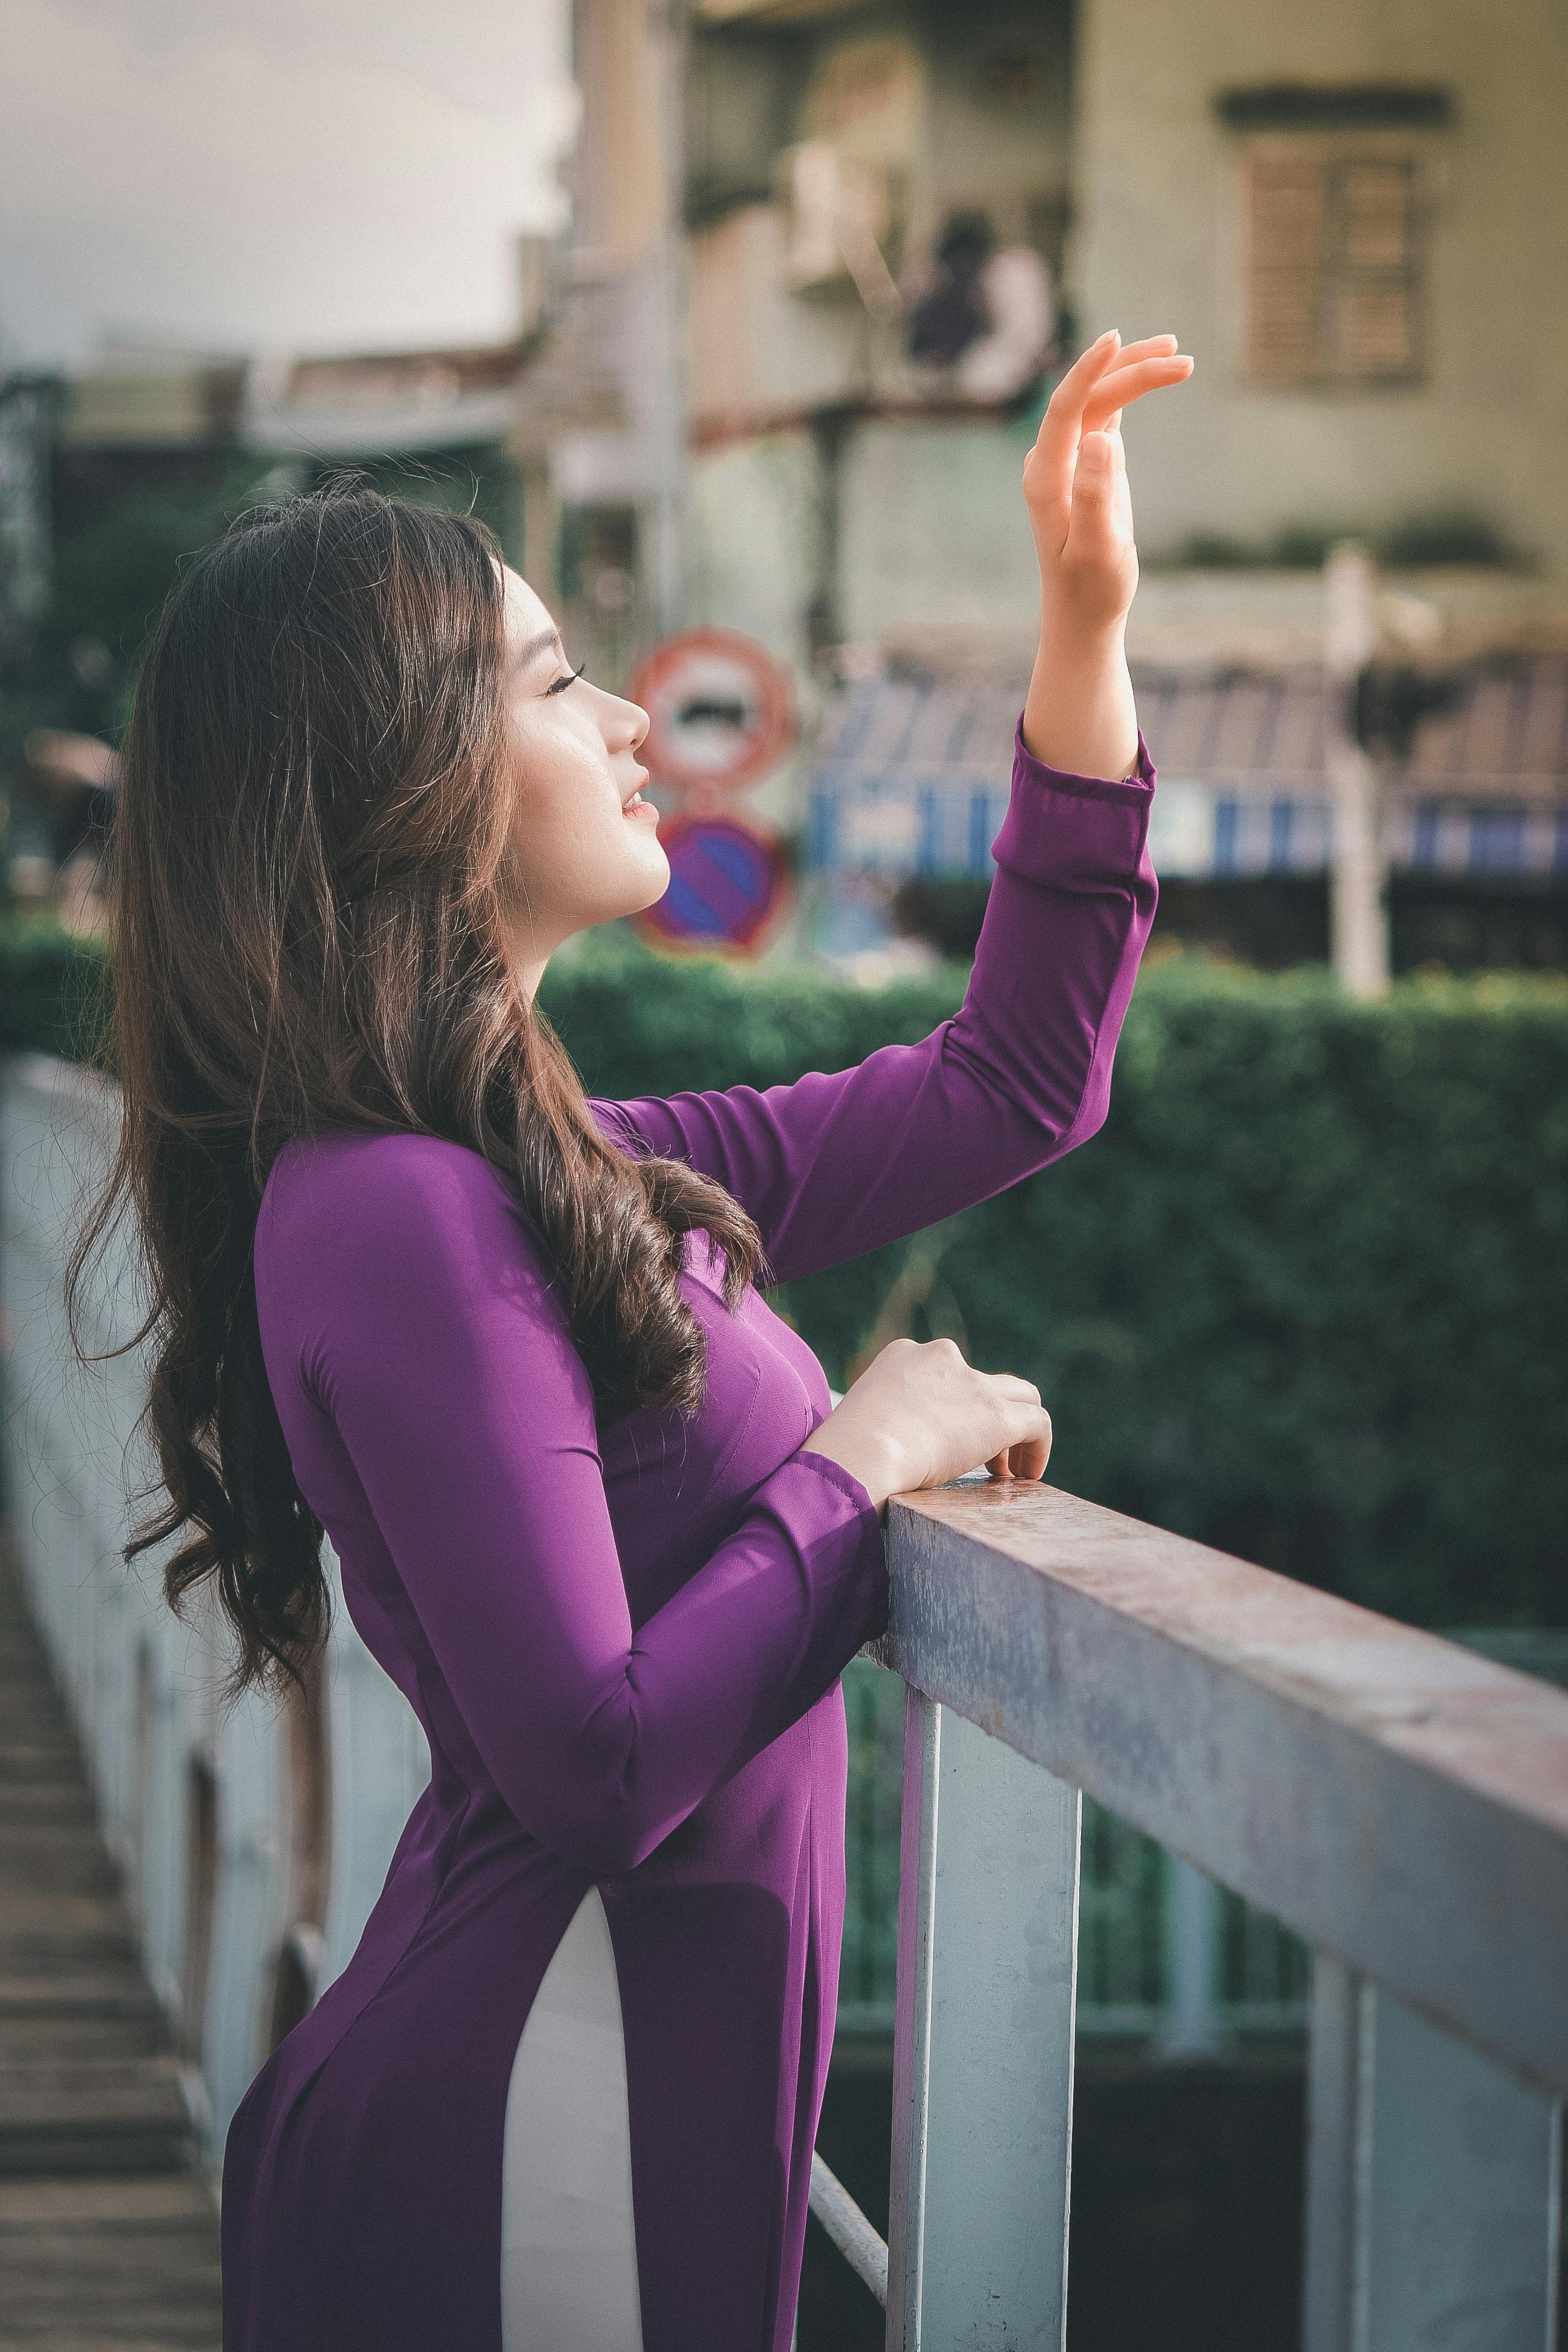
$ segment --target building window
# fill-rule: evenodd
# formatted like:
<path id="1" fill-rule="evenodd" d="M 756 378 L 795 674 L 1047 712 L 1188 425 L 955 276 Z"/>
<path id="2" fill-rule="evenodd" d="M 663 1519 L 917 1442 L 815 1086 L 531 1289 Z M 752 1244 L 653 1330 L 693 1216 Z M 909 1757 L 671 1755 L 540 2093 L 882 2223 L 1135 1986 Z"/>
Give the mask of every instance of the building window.
<path id="1" fill-rule="evenodd" d="M 1412 152 L 1315 139 L 1260 142 L 1243 161 L 1246 232 L 1245 366 L 1249 381 L 1261 385 L 1408 385 L 1419 381 L 1423 371 L 1422 251 L 1417 156 Z"/>

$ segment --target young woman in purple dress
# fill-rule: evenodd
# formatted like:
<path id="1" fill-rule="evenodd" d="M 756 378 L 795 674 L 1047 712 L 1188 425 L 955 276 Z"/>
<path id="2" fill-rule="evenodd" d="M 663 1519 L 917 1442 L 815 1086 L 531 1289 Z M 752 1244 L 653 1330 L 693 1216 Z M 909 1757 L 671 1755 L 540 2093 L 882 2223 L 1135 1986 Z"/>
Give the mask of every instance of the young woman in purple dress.
<path id="1" fill-rule="evenodd" d="M 156 630 L 126 739 L 118 821 L 115 1047 L 125 1107 L 121 1155 L 101 1214 L 139 1217 L 153 1280 L 151 1427 L 167 1494 L 132 1549 L 171 1540 L 170 1600 L 210 1584 L 235 1633 L 237 1681 L 284 1685 L 324 1638 L 323 1533 L 336 1549 L 348 1612 L 426 1731 L 433 1768 L 351 1964 L 261 2067 L 228 2132 L 222 2210 L 226 2352 L 788 2352 L 834 2012 L 844 1898 L 845 1664 L 886 1622 L 885 1504 L 984 1464 L 995 1476 L 1043 1475 L 1050 1423 L 1028 1381 L 972 1368 L 950 1342 L 894 1341 L 834 1408 L 820 1363 L 757 1288 L 845 1261 L 1005 1190 L 1094 1133 L 1157 888 L 1145 845 L 1153 778 L 1136 723 L 1121 639 L 1137 573 L 1119 423 L 1125 404 L 1190 372 L 1169 336 L 1129 346 L 1103 337 L 1055 392 L 1023 480 L 1042 572 L 1041 630 L 983 929 L 963 1008 L 925 1039 L 784 1087 L 590 1099 L 534 999 L 551 952 L 573 933 L 654 903 L 669 878 L 637 756 L 646 714 L 570 669 L 552 616 L 477 524 L 342 490 L 252 513 L 186 571 Z"/>

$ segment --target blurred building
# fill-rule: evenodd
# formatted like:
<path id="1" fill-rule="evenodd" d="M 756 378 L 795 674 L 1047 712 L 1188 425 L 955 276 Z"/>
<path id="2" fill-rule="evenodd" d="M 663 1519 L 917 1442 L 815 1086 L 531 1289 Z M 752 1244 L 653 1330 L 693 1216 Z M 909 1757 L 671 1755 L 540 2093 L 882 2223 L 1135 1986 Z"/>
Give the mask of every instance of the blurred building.
<path id="1" fill-rule="evenodd" d="M 795 837 L 809 885 L 782 947 L 885 948 L 905 885 L 984 885 L 1007 777 L 1000 719 L 1026 685 L 1037 581 L 1018 478 L 1058 368 L 1093 332 L 1175 328 L 1200 363 L 1191 384 L 1137 411 L 1128 426 L 1145 571 L 1130 642 L 1166 780 L 1168 914 L 1234 882 L 1298 892 L 1308 939 L 1330 837 L 1323 776 L 1283 748 L 1323 681 L 1322 551 L 1347 530 L 1368 540 L 1384 566 L 1384 664 L 1449 680 L 1384 761 L 1395 869 L 1499 912 L 1448 935 L 1455 957 L 1559 961 L 1568 922 L 1568 741 L 1552 732 L 1568 594 L 1568 318 L 1560 273 L 1568 193 L 1554 146 L 1568 87 L 1568 36 L 1554 0 L 1437 0 L 1418 14 L 1289 13 L 1252 0 L 573 0 L 574 68 L 584 100 L 567 236 L 521 243 L 517 334 L 485 349 L 261 356 L 114 349 L 72 384 L 0 397 L 0 530 L 5 611 L 35 610 L 48 526 L 65 540 L 132 492 L 217 497 L 233 481 L 307 487 L 346 464 L 405 494 L 475 508 L 554 605 L 592 676 L 620 685 L 647 642 L 687 622 L 741 628 L 792 666 L 808 725 L 803 753 L 742 803 Z M 112 732 L 106 702 L 47 715 L 45 724 Z M 1249 709 L 1297 716 L 1235 751 Z"/>
<path id="2" fill-rule="evenodd" d="M 223 480 L 237 444 L 247 363 L 245 354 L 207 352 L 110 340 L 90 366 L 58 383 L 53 444 L 53 525 L 63 537 L 94 523 L 117 500 L 132 492 L 186 494 Z"/>
<path id="3" fill-rule="evenodd" d="M 95 362 L 60 386 L 54 454 L 56 527 L 62 535 L 90 526 L 129 494 L 201 494 L 232 485 L 237 500 L 258 478 L 300 488 L 343 468 L 402 478 L 414 496 L 479 498 L 509 540 L 521 533 L 510 443 L 519 382 L 530 354 L 523 340 L 493 347 L 342 354 L 213 356 L 131 344 L 107 346 Z"/>
<path id="4" fill-rule="evenodd" d="M 1560 263 L 1568 199 L 1554 148 L 1568 83 L 1568 37 L 1548 0 L 1346 15 L 1177 0 L 693 0 L 673 108 L 674 47 L 645 0 L 576 0 L 589 206 L 640 223 L 641 257 L 622 264 L 650 300 L 684 286 L 687 334 L 665 390 L 685 411 L 684 446 L 664 436 L 664 496 L 684 495 L 684 614 L 752 631 L 826 695 L 816 759 L 780 786 L 820 888 L 819 943 L 846 953 L 886 940 L 900 882 L 989 871 L 990 796 L 1005 793 L 1005 740 L 969 707 L 1022 698 L 1037 577 L 1018 478 L 1058 358 L 1104 326 L 1178 330 L 1200 367 L 1180 396 L 1149 404 L 1130 426 L 1146 577 L 1133 650 L 1179 751 L 1166 866 L 1204 883 L 1266 873 L 1319 882 L 1331 835 L 1323 777 L 1261 726 L 1240 755 L 1241 710 L 1298 712 L 1322 703 L 1322 595 L 1310 566 L 1345 532 L 1367 538 L 1388 568 L 1386 664 L 1442 677 L 1400 744 L 1383 746 L 1395 866 L 1541 904 L 1523 961 L 1560 961 L 1568 874 L 1568 744 L 1559 729 L 1562 641 L 1551 617 L 1568 597 L 1568 480 L 1560 463 L 1568 354 Z M 638 346 L 626 299 L 624 349 L 651 370 L 662 345 Z"/>
<path id="5" fill-rule="evenodd" d="M 1557 459 L 1568 415 L 1568 306 L 1563 299 L 1568 194 L 1559 147 L 1568 96 L 1568 26 L 1552 0 L 1429 0 L 1423 7 L 1283 10 L 1262 0 L 1091 0 L 1081 11 L 1077 68 L 1077 277 L 1087 322 L 1175 324 L 1204 363 L 1188 397 L 1151 415 L 1140 436 L 1142 522 L 1151 547 L 1173 547 L 1217 527 L 1258 544 L 1299 522 L 1411 523 L 1410 543 L 1441 551 L 1440 520 L 1466 514 L 1500 541 L 1539 552 L 1560 587 L 1568 572 L 1568 473 Z"/>
<path id="6" fill-rule="evenodd" d="M 722 614 L 804 664 L 830 646 L 868 639 L 901 622 L 972 621 L 988 607 L 1015 617 L 1035 591 L 1017 480 L 1062 326 L 1058 309 L 1071 211 L 1071 16 L 1065 7 L 1034 5 L 793 7 L 710 0 L 695 10 L 688 75 L 684 185 L 688 234 L 692 601 L 702 618 Z"/>
<path id="7" fill-rule="evenodd" d="M 50 573 L 51 539 L 50 453 L 57 394 L 52 381 L 26 375 L 0 377 L 0 674 L 15 659 L 47 601 Z"/>
<path id="8" fill-rule="evenodd" d="M 1416 704 L 1386 749 L 1385 819 L 1394 966 L 1568 968 L 1568 636 L 1556 650 L 1531 652 L 1503 641 L 1449 677 L 1396 667 L 1384 673 Z M 849 682 L 828 698 L 808 780 L 805 862 L 820 890 L 819 928 L 835 952 L 880 970 L 889 935 L 910 931 L 959 956 L 972 950 L 993 869 L 990 849 L 1006 809 L 1013 734 L 1025 685 L 898 661 L 885 674 Z M 1175 667 L 1134 664 L 1141 720 L 1162 764 L 1150 843 L 1162 882 L 1162 922 L 1170 932 L 1264 966 L 1327 960 L 1332 816 L 1325 786 L 1325 698 L 1320 665 Z"/>

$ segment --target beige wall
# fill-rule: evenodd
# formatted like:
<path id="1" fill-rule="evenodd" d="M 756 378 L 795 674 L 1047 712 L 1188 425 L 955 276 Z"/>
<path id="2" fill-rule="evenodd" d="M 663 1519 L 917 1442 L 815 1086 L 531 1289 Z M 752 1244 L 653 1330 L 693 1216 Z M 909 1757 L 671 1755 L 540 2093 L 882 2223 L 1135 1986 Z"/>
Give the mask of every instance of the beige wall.
<path id="1" fill-rule="evenodd" d="M 872 360 L 870 322 L 855 293 L 805 299 L 790 291 L 785 276 L 787 234 L 783 209 L 776 205 L 758 203 L 741 208 L 689 237 L 689 395 L 691 415 L 696 422 L 749 419 L 755 423 L 845 398 L 865 383 Z"/>
<path id="2" fill-rule="evenodd" d="M 868 422 L 854 434 L 843 454 L 839 498 L 839 601 L 845 636 L 870 640 L 912 624 L 1028 628 L 1038 612 L 1038 572 L 1021 486 L 1023 464 L 1033 436 L 1028 425 L 911 421 Z"/>
<path id="3" fill-rule="evenodd" d="M 814 542 L 819 496 L 816 458 L 807 431 L 796 429 L 751 437 L 694 457 L 690 471 L 691 622 L 741 629 L 804 673 L 808 666 L 807 614 L 818 562 Z"/>
<path id="4" fill-rule="evenodd" d="M 1127 434 L 1142 546 L 1155 551 L 1197 529 L 1254 538 L 1290 521 L 1369 522 L 1461 504 L 1486 514 L 1520 542 L 1541 549 L 1556 580 L 1568 577 L 1568 9 L 1556 0 L 1082 0 L 1074 274 L 1086 339 L 1111 325 L 1129 336 L 1173 329 L 1199 362 L 1192 384 L 1131 416 Z M 1241 280 L 1236 137 L 1215 120 L 1211 98 L 1221 88 L 1282 80 L 1444 82 L 1458 104 L 1452 129 L 1426 134 L 1435 197 L 1427 286 L 1430 367 L 1419 389 L 1317 394 L 1247 388 L 1238 373 Z"/>

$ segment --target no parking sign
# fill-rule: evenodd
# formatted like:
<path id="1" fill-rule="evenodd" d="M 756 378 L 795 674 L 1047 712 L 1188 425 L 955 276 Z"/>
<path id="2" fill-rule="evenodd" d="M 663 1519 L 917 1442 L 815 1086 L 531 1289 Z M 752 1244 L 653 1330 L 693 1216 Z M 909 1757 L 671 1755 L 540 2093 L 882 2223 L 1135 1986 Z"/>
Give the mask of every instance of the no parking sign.
<path id="1" fill-rule="evenodd" d="M 677 815 L 660 826 L 660 840 L 670 864 L 671 880 L 663 898 L 636 919 L 646 938 L 658 943 L 685 949 L 745 950 L 774 915 L 789 884 L 782 845 L 775 837 L 742 820 L 720 815 Z"/>
<path id="2" fill-rule="evenodd" d="M 663 898 L 633 919 L 635 927 L 651 943 L 675 949 L 746 952 L 776 914 L 789 888 L 789 866 L 782 843 L 773 830 L 724 809 L 725 795 L 757 783 L 792 747 L 796 731 L 790 673 L 757 643 L 733 631 L 704 627 L 682 633 L 656 646 L 640 664 L 626 691 L 649 712 L 649 732 L 638 751 L 655 785 L 677 791 L 684 806 L 660 825 L 659 837 L 670 865 L 671 881 Z"/>

